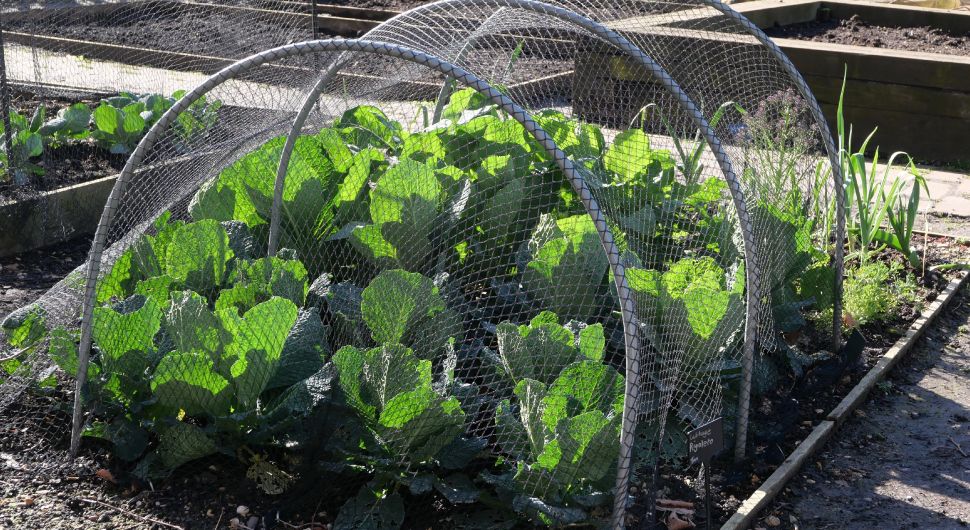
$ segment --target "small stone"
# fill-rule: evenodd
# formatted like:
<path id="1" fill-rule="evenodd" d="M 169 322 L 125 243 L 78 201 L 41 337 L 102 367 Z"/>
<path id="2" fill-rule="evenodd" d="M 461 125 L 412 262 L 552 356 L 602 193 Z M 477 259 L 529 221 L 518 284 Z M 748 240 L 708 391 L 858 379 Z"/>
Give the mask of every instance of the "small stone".
<path id="1" fill-rule="evenodd" d="M 815 484 L 816 482 L 815 480 L 811 479 L 806 479 L 806 482 L 809 484 Z"/>
<path id="2" fill-rule="evenodd" d="M 914 499 L 914 497 L 912 496 L 908 496 L 904 499 L 908 502 L 912 502 Z"/>
<path id="3" fill-rule="evenodd" d="M 31 497 L 27 497 L 23 499 L 23 501 L 24 505 L 28 507 L 32 506 L 35 504 L 35 500 Z"/>
<path id="4" fill-rule="evenodd" d="M 818 414 L 823 414 L 824 412 L 824 410 L 822 409 L 815 409 L 815 413 Z"/>
<path id="5" fill-rule="evenodd" d="M 776 527 L 781 525 L 781 520 L 777 516 L 771 515 L 765 519 L 765 523 L 769 526 L 772 527 Z"/>
<path id="6" fill-rule="evenodd" d="M 242 517 L 246 517 L 249 514 L 250 510 L 247 506 L 243 505 L 239 505 L 236 509 L 236 513 Z"/>

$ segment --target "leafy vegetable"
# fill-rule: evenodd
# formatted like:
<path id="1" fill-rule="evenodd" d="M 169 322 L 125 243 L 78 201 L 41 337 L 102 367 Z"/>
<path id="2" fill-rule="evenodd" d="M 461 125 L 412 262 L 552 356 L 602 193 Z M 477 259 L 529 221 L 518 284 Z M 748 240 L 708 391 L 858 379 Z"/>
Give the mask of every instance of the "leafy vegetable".
<path id="1" fill-rule="evenodd" d="M 514 507 L 518 511 L 546 524 L 570 524 L 588 519 L 585 502 L 596 497 L 605 502 L 610 486 L 610 470 L 616 460 L 619 423 L 623 406 L 623 377 L 611 367 L 602 363 L 601 327 L 588 327 L 583 330 L 577 347 L 569 330 L 559 325 L 555 314 L 545 313 L 536 317 L 530 325 L 517 327 L 507 322 L 499 326 L 499 349 L 505 374 L 514 382 L 514 397 L 506 400 L 496 409 L 495 422 L 501 448 L 519 461 L 514 471 L 509 471 L 505 480 L 497 481 L 500 488 L 509 490 L 515 497 Z"/>
<path id="2" fill-rule="evenodd" d="M 593 320 L 602 307 L 601 296 L 605 288 L 608 265 L 595 227 L 588 215 L 577 215 L 556 220 L 544 215 L 528 244 L 529 259 L 523 268 L 523 284 L 530 293 L 537 298 L 543 308 L 547 308 L 565 317 L 585 321 Z"/>
<path id="3" fill-rule="evenodd" d="M 10 110 L 10 120 L 12 144 L 9 154 L 6 149 L 0 150 L 0 176 L 5 181 L 11 182 L 16 185 L 26 185 L 32 175 L 41 175 L 45 173 L 43 168 L 29 161 L 42 155 L 44 149 L 43 138 L 40 132 L 46 113 L 46 107 L 40 105 L 29 120 L 23 115 L 14 110 Z M 0 136 L 5 134 L 4 124 L 0 123 Z"/>

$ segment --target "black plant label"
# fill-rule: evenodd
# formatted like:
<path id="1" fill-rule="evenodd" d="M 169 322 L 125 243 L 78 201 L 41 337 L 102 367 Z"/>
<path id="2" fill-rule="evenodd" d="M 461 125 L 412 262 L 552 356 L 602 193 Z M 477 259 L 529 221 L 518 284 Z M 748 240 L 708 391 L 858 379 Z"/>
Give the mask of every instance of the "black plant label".
<path id="1" fill-rule="evenodd" d="M 711 461 L 724 447 L 722 418 L 719 417 L 704 425 L 693 430 L 688 433 L 689 454 L 691 465 L 703 462 L 707 467 Z"/>

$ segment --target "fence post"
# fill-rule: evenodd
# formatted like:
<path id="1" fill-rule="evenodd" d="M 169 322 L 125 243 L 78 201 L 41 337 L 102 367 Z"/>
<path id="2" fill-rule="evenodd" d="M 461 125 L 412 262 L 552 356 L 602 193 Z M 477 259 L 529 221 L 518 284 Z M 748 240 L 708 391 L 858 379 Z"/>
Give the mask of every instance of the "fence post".
<path id="1" fill-rule="evenodd" d="M 319 31 L 317 17 L 318 5 L 317 0 L 311 0 L 311 20 L 312 36 L 314 40 L 319 40 Z"/>
<path id="2" fill-rule="evenodd" d="M 10 96 L 7 81 L 2 21 L 0 19 L 0 115 L 4 130 L 4 150 L 7 156 L 7 162 L 8 168 L 13 159 L 12 152 L 13 145 L 12 138 L 12 132 L 10 120 Z"/>

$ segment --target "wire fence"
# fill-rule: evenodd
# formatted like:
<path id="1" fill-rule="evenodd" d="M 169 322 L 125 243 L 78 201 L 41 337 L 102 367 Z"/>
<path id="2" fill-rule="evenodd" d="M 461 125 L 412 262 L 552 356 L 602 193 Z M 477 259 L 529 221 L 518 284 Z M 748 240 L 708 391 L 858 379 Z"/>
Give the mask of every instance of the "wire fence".
<path id="1" fill-rule="evenodd" d="M 273 457 L 280 446 L 303 453 L 360 488 L 341 499 L 337 527 L 434 520 L 437 498 L 462 517 L 502 517 L 496 498 L 518 516 L 554 526 L 611 518 L 615 528 L 634 523 L 631 504 L 652 508 L 660 469 L 688 467 L 688 436 L 715 422 L 743 458 L 750 396 L 771 386 L 780 368 L 798 368 L 797 336 L 811 307 L 831 306 L 831 339 L 838 341 L 842 186 L 829 133 L 804 82 L 761 32 L 721 4 L 706 2 L 540 2 L 529 0 L 446 0 L 412 10 L 382 23 L 358 40 L 330 39 L 299 43 L 311 19 L 271 10 L 246 25 L 232 6 L 158 1 L 4 11 L 8 78 L 17 83 L 64 87 L 66 77 L 90 90 L 135 87 L 125 101 L 105 97 L 83 125 L 102 132 L 85 141 L 118 150 L 125 160 L 99 224 L 89 261 L 39 300 L 8 318 L 4 326 L 13 364 L 0 383 L 0 412 L 10 415 L 38 381 L 70 393 L 67 376 L 76 378 L 72 450 L 83 429 L 110 440 L 137 476 L 158 478 L 199 457 L 247 448 L 251 477 L 268 491 L 283 492 L 294 478 Z M 64 11 L 108 49 L 79 44 Z M 198 25 L 219 30 L 195 38 Z M 144 49 L 128 38 L 152 39 Z M 128 27 L 148 28 L 132 38 Z"/>

